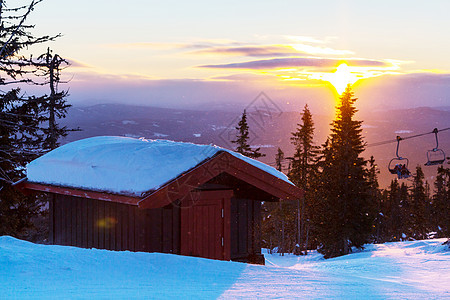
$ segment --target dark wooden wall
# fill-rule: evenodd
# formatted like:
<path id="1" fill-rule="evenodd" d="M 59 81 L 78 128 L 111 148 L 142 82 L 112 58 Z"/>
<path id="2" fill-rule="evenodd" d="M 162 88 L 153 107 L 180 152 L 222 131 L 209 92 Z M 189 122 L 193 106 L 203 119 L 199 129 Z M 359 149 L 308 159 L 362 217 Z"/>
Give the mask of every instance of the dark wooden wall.
<path id="1" fill-rule="evenodd" d="M 180 208 L 176 205 L 170 205 L 163 208 L 147 210 L 141 210 L 135 206 L 105 201 L 54 194 L 50 204 L 50 240 L 53 244 L 74 246 L 86 248 L 93 248 L 113 250 L 123 250 L 170 253 L 180 253 Z"/>
<path id="2" fill-rule="evenodd" d="M 231 201 L 231 218 L 230 222 L 231 228 L 231 260 L 246 261 L 249 256 L 261 254 L 260 240 L 261 238 L 260 230 L 261 218 L 261 202 L 250 199 L 232 198 Z"/>
<path id="3" fill-rule="evenodd" d="M 181 211 L 179 203 L 156 209 L 140 209 L 135 206 L 118 203 L 57 194 L 53 194 L 50 204 L 50 240 L 53 244 L 113 250 L 124 250 L 181 254 Z M 234 195 L 229 203 L 229 225 L 225 226 L 229 229 L 229 259 L 236 261 L 260 263 L 264 263 L 264 259 L 261 253 L 260 243 L 261 237 L 261 200 L 272 200 L 268 195 L 242 182 L 236 182 L 239 184 L 228 185 L 234 189 Z M 200 193 L 209 193 L 213 190 L 204 190 Z M 215 192 L 224 193 L 219 190 L 214 186 Z"/>

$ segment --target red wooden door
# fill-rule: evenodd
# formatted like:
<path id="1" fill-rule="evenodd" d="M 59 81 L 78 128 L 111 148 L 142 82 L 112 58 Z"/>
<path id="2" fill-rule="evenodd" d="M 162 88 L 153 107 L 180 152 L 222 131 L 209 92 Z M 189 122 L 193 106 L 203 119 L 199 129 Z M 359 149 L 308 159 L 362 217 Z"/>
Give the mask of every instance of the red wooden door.
<path id="1" fill-rule="evenodd" d="M 181 211 L 181 255 L 195 256 L 214 259 L 230 260 L 230 219 L 229 215 L 230 209 L 230 199 L 232 195 L 232 190 L 223 190 L 219 191 L 206 191 L 192 192 L 188 198 L 183 200 Z"/>

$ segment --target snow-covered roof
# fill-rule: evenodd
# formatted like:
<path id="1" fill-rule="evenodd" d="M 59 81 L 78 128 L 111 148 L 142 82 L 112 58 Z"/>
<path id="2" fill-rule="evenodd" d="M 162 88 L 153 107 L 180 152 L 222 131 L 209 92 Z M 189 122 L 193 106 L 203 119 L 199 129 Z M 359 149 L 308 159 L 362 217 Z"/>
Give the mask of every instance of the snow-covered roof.
<path id="1" fill-rule="evenodd" d="M 158 189 L 165 184 L 220 152 L 225 151 L 242 160 L 278 178 L 291 184 L 286 175 L 265 164 L 229 150 L 217 146 L 160 140 L 135 139 L 126 137 L 101 136 L 81 140 L 64 145 L 38 158 L 27 165 L 27 180 L 31 182 L 123 194 L 139 196 L 146 192 Z"/>

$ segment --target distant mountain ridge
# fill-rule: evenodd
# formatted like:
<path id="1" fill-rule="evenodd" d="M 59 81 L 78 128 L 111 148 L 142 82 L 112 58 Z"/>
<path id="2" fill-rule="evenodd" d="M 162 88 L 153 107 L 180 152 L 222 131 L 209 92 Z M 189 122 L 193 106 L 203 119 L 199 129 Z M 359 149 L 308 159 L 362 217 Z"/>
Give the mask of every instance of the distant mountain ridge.
<path id="1" fill-rule="evenodd" d="M 143 137 L 151 139 L 167 139 L 204 144 L 214 144 L 231 149 L 235 146 L 230 142 L 235 136 L 235 128 L 242 112 L 215 110 L 206 111 L 138 106 L 119 104 L 100 104 L 86 107 L 71 107 L 66 119 L 59 120 L 61 124 L 70 128 L 80 127 L 82 131 L 71 132 L 61 143 L 65 143 L 89 137 L 103 135 L 114 135 L 134 137 Z M 397 135 L 404 137 L 430 132 L 435 128 L 441 129 L 450 127 L 450 107 L 440 108 L 421 107 L 410 109 L 358 113 L 356 118 L 363 121 L 363 133 L 365 140 L 369 146 L 364 154 L 367 158 L 373 155 L 380 168 L 380 185 L 383 187 L 388 185 L 393 176 L 387 172 L 387 164 L 395 155 L 396 143 L 374 147 L 370 145 L 384 141 L 394 140 Z M 278 146 L 284 151 L 286 156 L 292 156 L 293 148 L 290 142 L 290 137 L 300 121 L 300 112 L 283 112 L 259 108 L 255 110 L 247 111 L 251 134 L 251 145 L 260 147 L 265 156 L 260 161 L 274 165 L 274 159 Z M 417 164 L 423 165 L 426 161 L 426 151 L 435 148 L 434 134 L 407 140 L 401 142 L 399 152 L 401 156 L 408 157 L 410 162 L 410 169 L 414 169 Z M 330 124 L 334 116 L 317 115 L 313 113 L 316 131 L 315 137 L 316 145 L 321 145 L 326 139 L 330 132 Z M 440 147 L 450 156 L 450 130 L 438 134 Z M 430 183 L 434 178 L 436 167 L 423 167 Z"/>

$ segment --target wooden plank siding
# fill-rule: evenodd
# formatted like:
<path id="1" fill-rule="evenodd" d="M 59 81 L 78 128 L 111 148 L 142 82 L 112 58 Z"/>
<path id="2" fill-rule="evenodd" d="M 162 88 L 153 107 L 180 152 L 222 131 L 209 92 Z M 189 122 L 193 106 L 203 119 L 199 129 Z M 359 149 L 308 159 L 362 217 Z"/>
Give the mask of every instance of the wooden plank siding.
<path id="1" fill-rule="evenodd" d="M 230 260 L 230 199 L 232 194 L 232 190 L 222 190 L 220 191 L 212 191 L 192 192 L 191 196 L 182 202 L 181 219 L 181 249 L 180 253 L 183 255 L 195 256 L 215 259 Z"/>
<path id="2" fill-rule="evenodd" d="M 136 206 L 124 204 L 57 194 L 53 194 L 50 204 L 50 229 L 50 241 L 54 244 L 91 248 L 105 249 L 171 253 L 180 253 L 180 208 L 176 205 L 172 205 L 162 208 L 141 210 Z"/>
<path id="3" fill-rule="evenodd" d="M 50 226 L 50 234 L 54 244 L 74 246 L 85 248 L 171 253 L 245 262 L 255 262 L 254 257 L 261 256 L 260 242 L 261 234 L 261 203 L 258 199 L 268 197 L 264 193 L 258 194 L 242 182 L 237 182 L 232 190 L 196 190 L 190 204 L 180 200 L 161 208 L 142 209 L 135 205 L 93 199 L 83 198 L 77 196 L 54 194 L 50 204 L 53 226 Z M 220 245 L 221 235 L 224 239 L 224 246 Z M 195 237 L 189 233 L 197 233 Z M 221 211 L 223 207 L 223 219 Z"/>
<path id="4" fill-rule="evenodd" d="M 261 232 L 260 234 L 261 220 L 261 202 L 250 199 L 245 199 L 233 197 L 231 200 L 231 217 L 230 221 L 231 237 L 231 260 L 246 261 L 249 256 L 261 254 L 260 244 Z"/>

